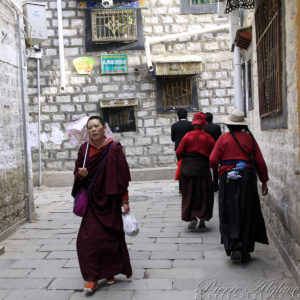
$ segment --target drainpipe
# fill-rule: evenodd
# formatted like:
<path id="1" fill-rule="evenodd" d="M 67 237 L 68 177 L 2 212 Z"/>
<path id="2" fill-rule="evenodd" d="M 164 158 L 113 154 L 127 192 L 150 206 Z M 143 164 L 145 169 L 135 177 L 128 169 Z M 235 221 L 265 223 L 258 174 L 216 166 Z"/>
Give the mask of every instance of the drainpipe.
<path id="1" fill-rule="evenodd" d="M 32 222 L 31 210 L 30 201 L 30 195 L 29 174 L 28 152 L 27 133 L 26 117 L 25 110 L 25 104 L 24 85 L 23 64 L 22 52 L 21 31 L 20 18 L 20 14 L 18 11 L 17 16 L 18 31 L 19 53 L 20 75 L 21 94 L 22 106 L 23 129 L 24 148 L 25 164 L 25 173 L 26 189 L 25 194 L 28 213 L 28 222 Z"/>
<path id="2" fill-rule="evenodd" d="M 37 58 L 37 88 L 38 106 L 38 145 L 39 163 L 39 179 L 38 184 L 40 188 L 41 185 L 41 181 L 42 183 L 41 176 L 41 149 L 40 132 L 40 117 L 41 113 L 40 96 L 40 58 Z"/>
<path id="3" fill-rule="evenodd" d="M 234 94 L 235 108 L 238 110 L 242 111 L 244 110 L 243 105 L 242 86 L 242 74 L 241 59 L 241 55 L 240 48 L 235 45 L 234 48 Z"/>
<path id="4" fill-rule="evenodd" d="M 146 60 L 148 68 L 148 69 L 151 73 L 153 71 L 153 67 L 151 57 L 151 53 L 150 48 L 151 44 L 155 44 L 166 41 L 183 37 L 188 36 L 203 34 L 222 30 L 229 29 L 229 25 L 224 25 L 220 26 L 216 26 L 208 29 L 202 29 L 194 31 L 189 31 L 176 34 L 172 34 L 159 37 L 146 37 L 144 45 L 145 49 Z"/>
<path id="5" fill-rule="evenodd" d="M 61 90 L 64 90 L 66 84 L 65 73 L 65 68 L 64 49 L 64 41 L 63 34 L 62 15 L 62 11 L 61 0 L 57 0 L 57 9 L 58 29 L 59 45 L 59 49 L 60 69 L 60 86 Z"/>

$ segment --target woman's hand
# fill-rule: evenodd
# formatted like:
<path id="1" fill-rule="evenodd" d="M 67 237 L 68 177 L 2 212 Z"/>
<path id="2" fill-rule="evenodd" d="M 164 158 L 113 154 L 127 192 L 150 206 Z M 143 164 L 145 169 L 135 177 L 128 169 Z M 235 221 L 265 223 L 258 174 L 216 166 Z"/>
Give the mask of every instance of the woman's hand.
<path id="1" fill-rule="evenodd" d="M 125 215 L 130 212 L 130 207 L 129 203 L 122 203 L 122 205 L 124 209 L 122 213 L 124 214 L 122 215 Z"/>
<path id="2" fill-rule="evenodd" d="M 85 178 L 88 174 L 88 172 L 86 168 L 78 168 L 78 172 L 79 176 Z"/>
<path id="3" fill-rule="evenodd" d="M 266 182 L 265 182 L 261 184 L 263 185 L 261 187 L 262 195 L 267 195 L 268 193 L 268 187 Z"/>

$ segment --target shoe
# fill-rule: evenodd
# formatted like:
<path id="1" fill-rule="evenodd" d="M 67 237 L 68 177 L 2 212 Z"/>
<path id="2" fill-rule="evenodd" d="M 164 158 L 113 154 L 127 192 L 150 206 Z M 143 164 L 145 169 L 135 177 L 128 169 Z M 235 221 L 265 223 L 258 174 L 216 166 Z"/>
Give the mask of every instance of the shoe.
<path id="1" fill-rule="evenodd" d="M 188 229 L 195 229 L 197 225 L 198 221 L 196 218 L 191 221 L 190 222 L 188 226 Z"/>
<path id="2" fill-rule="evenodd" d="M 200 223 L 198 227 L 199 230 L 201 231 L 205 231 L 207 228 L 205 224 L 205 221 L 200 221 Z"/>
<path id="3" fill-rule="evenodd" d="M 232 251 L 231 254 L 231 259 L 233 262 L 233 263 L 237 264 L 241 264 L 242 255 L 241 251 Z"/>
<path id="4" fill-rule="evenodd" d="M 92 282 L 94 281 L 89 281 L 89 283 L 88 281 L 84 287 L 84 291 L 91 293 L 95 292 L 97 288 L 98 285 L 98 281 Z"/>
<path id="5" fill-rule="evenodd" d="M 242 255 L 241 262 L 244 263 L 249 263 L 251 259 L 251 257 L 250 253 L 246 252 L 244 253 L 242 253 Z"/>
<path id="6" fill-rule="evenodd" d="M 108 285 L 111 285 L 115 283 L 115 281 L 114 277 L 109 277 L 111 278 L 106 278 L 106 281 Z"/>

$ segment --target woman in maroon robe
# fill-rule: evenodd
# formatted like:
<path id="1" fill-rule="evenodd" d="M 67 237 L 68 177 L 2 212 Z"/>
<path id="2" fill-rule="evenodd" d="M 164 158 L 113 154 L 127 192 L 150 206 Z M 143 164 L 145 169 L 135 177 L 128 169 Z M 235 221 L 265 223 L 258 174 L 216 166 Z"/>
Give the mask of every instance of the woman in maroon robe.
<path id="1" fill-rule="evenodd" d="M 212 216 L 214 193 L 209 164 L 209 156 L 214 146 L 215 142 L 212 136 L 205 132 L 203 129 L 207 124 L 205 115 L 201 112 L 194 114 L 192 124 L 195 128 L 195 129 L 185 134 L 178 147 L 176 154 L 179 159 L 182 159 L 180 170 L 180 178 L 182 185 L 182 220 L 186 221 L 190 221 L 188 228 L 190 229 L 194 229 L 198 226 L 198 229 L 202 230 L 206 229 L 205 221 L 209 221 Z M 200 223 L 198 224 L 198 219 L 200 219 Z"/>
<path id="2" fill-rule="evenodd" d="M 79 150 L 74 172 L 75 177 L 72 192 L 72 196 L 76 195 L 77 191 L 83 186 L 88 187 L 97 170 L 100 163 L 105 154 L 107 154 L 103 163 L 99 174 L 96 179 L 90 192 L 87 213 L 82 219 L 77 239 L 77 251 L 81 273 L 84 279 L 87 283 L 84 288 L 84 291 L 93 292 L 97 289 L 98 279 L 106 279 L 108 284 L 114 283 L 114 276 L 121 273 L 131 278 L 132 271 L 127 246 L 125 240 L 121 211 L 121 207 L 123 206 L 125 214 L 129 212 L 128 192 L 127 188 L 130 180 L 130 174 L 128 165 L 120 144 L 115 142 L 105 136 L 105 123 L 103 119 L 97 116 L 93 116 L 88 119 L 87 126 L 90 138 L 90 142 L 82 144 Z M 85 168 L 82 168 L 87 145 L 89 148 Z"/>

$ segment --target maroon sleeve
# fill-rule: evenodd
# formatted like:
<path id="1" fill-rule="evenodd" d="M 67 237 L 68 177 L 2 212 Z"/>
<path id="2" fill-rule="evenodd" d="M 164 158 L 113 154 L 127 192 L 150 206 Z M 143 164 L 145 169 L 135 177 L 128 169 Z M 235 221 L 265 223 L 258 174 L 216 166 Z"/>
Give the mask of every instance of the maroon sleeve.
<path id="1" fill-rule="evenodd" d="M 110 180 L 106 180 L 106 195 L 117 195 L 122 197 L 128 188 L 129 182 L 131 180 L 129 168 L 126 158 L 121 145 L 119 143 L 115 143 L 111 148 L 110 152 L 107 158 L 106 178 L 110 178 Z"/>
<path id="2" fill-rule="evenodd" d="M 74 174 L 74 181 L 72 190 L 71 195 L 74 196 L 75 196 L 77 192 L 84 182 L 86 180 L 79 178 L 78 171 L 78 169 L 82 167 L 83 165 L 84 158 L 87 145 L 87 143 L 85 143 L 81 145 L 78 151 L 77 159 L 75 162 L 75 166 L 73 174 Z"/>

